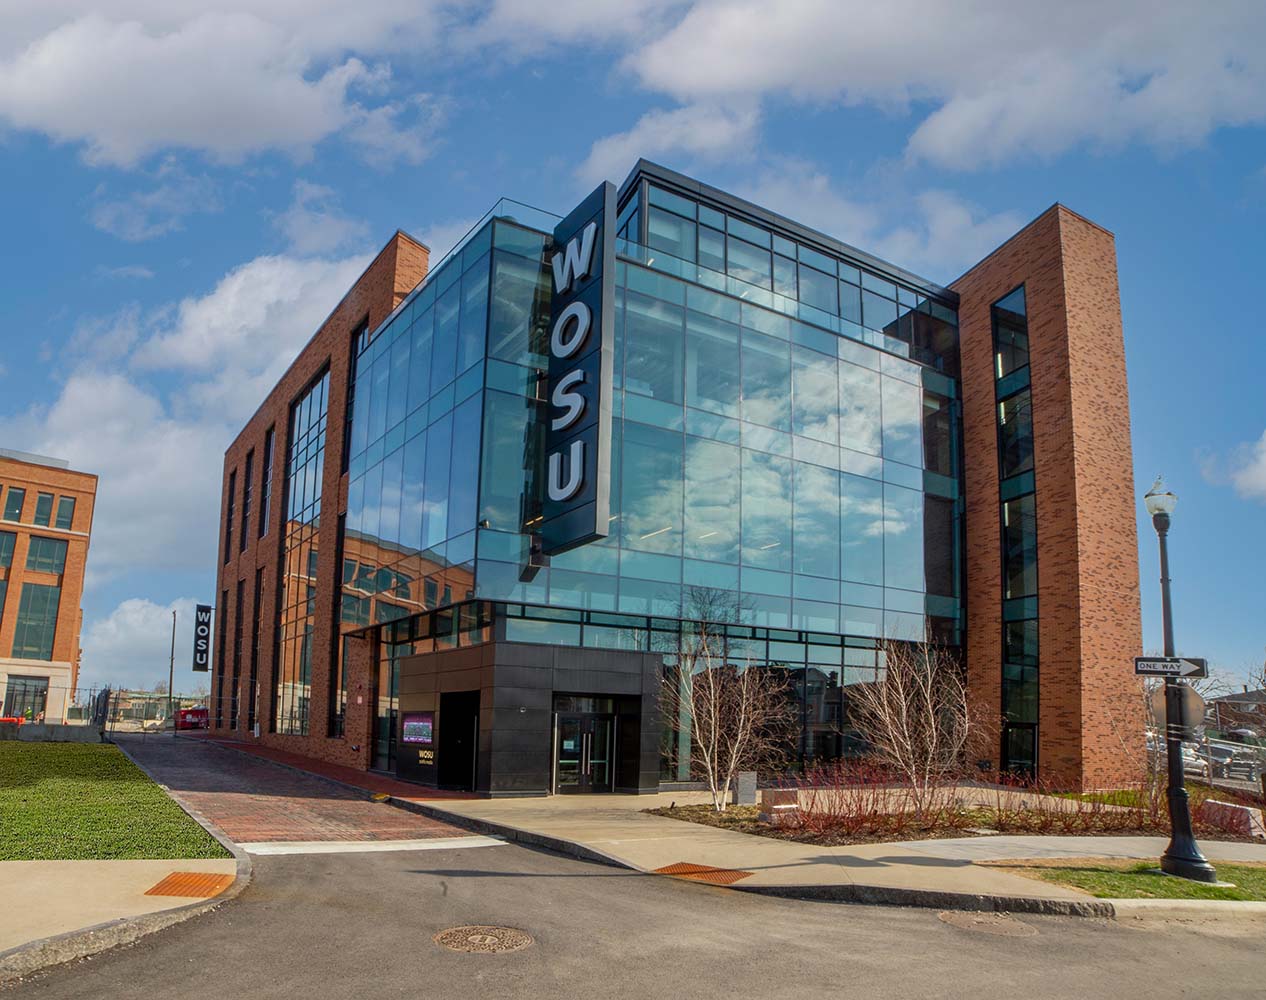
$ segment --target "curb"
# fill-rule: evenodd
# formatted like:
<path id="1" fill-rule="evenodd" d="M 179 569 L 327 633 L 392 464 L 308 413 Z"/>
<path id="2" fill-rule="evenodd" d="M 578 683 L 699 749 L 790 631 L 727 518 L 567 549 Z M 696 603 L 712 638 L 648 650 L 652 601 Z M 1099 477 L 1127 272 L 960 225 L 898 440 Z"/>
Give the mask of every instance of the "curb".
<path id="1" fill-rule="evenodd" d="M 754 894 L 801 900 L 975 911 L 1109 919 L 1117 918 L 1115 901 L 1097 900 L 1074 900 L 964 893 L 945 891 L 852 884 L 813 886 L 745 886 L 736 884 L 726 888 Z"/>
<path id="2" fill-rule="evenodd" d="M 1193 919 L 1205 919 L 1230 916 L 1237 917 L 1256 917 L 1266 919 L 1266 902 L 1254 901 L 1231 901 L 1164 899 L 1112 899 L 1112 903 L 1118 920 L 1140 920 L 1152 918 Z"/>
<path id="3" fill-rule="evenodd" d="M 11 985 L 14 981 L 60 964 L 92 956 L 113 948 L 133 943 L 139 939 L 213 909 L 239 895 L 249 884 L 253 871 L 251 859 L 218 828 L 177 796 L 121 746 L 115 743 L 121 753 L 160 787 L 187 814 L 202 827 L 233 856 L 236 866 L 234 882 L 216 897 L 153 913 L 121 918 L 34 940 L 0 953 L 0 987 Z"/>

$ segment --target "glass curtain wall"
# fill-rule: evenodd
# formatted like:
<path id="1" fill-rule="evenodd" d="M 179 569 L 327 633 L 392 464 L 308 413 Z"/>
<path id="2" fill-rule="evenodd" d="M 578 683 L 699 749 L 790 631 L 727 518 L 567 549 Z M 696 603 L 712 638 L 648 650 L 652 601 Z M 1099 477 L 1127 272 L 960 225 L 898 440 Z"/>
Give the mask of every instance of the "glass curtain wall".
<path id="1" fill-rule="evenodd" d="M 274 732 L 293 735 L 309 734 L 312 648 L 316 591 L 317 535 L 320 524 L 329 381 L 328 371 L 321 375 L 291 407 L 287 467 L 283 554 L 279 592 L 277 679 L 272 723 Z"/>
<path id="2" fill-rule="evenodd" d="M 358 352 L 349 451 L 349 500 L 343 535 L 340 629 L 342 633 L 404 617 L 473 596 L 477 500 L 483 402 L 482 394 L 490 302 L 493 223 L 488 224 L 443 264 L 372 339 L 367 334 Z M 384 657 L 377 675 L 375 766 L 390 767 L 393 763 L 398 669 L 396 656 Z"/>
<path id="3" fill-rule="evenodd" d="M 994 336 L 1001 516 L 1003 613 L 1002 658 L 1002 707 L 1004 722 L 1001 756 L 1002 769 L 1032 775 L 1038 768 L 1039 679 L 1038 620 L 1037 500 L 1035 492 L 1033 428 L 1029 385 L 1027 311 L 1023 284 L 992 306 Z"/>

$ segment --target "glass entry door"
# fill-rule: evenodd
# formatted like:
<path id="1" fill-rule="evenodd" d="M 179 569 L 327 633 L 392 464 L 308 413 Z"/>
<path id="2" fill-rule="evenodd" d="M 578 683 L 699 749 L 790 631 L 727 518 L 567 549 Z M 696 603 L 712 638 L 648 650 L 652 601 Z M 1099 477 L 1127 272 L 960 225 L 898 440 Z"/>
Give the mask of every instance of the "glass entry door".
<path id="1" fill-rule="evenodd" d="M 555 793 L 609 792 L 613 789 L 615 715 L 581 713 L 555 713 Z"/>

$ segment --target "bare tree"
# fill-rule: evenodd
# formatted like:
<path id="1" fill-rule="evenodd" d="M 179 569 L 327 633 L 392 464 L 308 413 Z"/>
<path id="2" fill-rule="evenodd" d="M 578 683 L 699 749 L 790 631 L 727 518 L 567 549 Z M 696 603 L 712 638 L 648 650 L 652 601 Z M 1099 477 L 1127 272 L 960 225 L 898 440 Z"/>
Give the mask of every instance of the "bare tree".
<path id="1" fill-rule="evenodd" d="M 888 640 L 881 644 L 884 674 L 872 682 L 853 685 L 849 689 L 849 709 L 852 722 L 871 747 L 875 756 L 899 775 L 911 787 L 910 801 L 917 815 L 924 816 L 933 805 L 944 781 L 963 772 L 965 759 L 979 727 L 969 706 L 966 682 L 959 660 L 947 647 L 927 642 L 900 642 Z"/>
<path id="2" fill-rule="evenodd" d="M 739 620 L 741 609 L 735 594 L 710 588 L 687 588 L 686 605 L 691 616 L 683 633 L 676 663 L 665 670 L 660 701 L 665 715 L 684 730 L 680 753 L 688 754 L 690 775 L 707 783 L 715 811 L 725 811 L 728 790 L 740 771 L 781 768 L 794 715 L 786 673 L 773 667 L 751 665 L 746 658 L 728 656 L 725 627 Z"/>

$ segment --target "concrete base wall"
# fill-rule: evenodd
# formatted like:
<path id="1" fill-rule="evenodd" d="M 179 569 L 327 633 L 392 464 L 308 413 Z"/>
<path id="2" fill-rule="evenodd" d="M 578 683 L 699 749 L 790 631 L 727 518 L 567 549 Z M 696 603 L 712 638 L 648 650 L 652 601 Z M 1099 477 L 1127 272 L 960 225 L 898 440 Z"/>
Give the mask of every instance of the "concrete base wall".
<path id="1" fill-rule="evenodd" d="M 2 723 L 0 727 L 0 740 L 31 742 L 54 742 L 99 743 L 104 741 L 102 727 L 89 725 L 35 724 L 24 724 Z"/>

